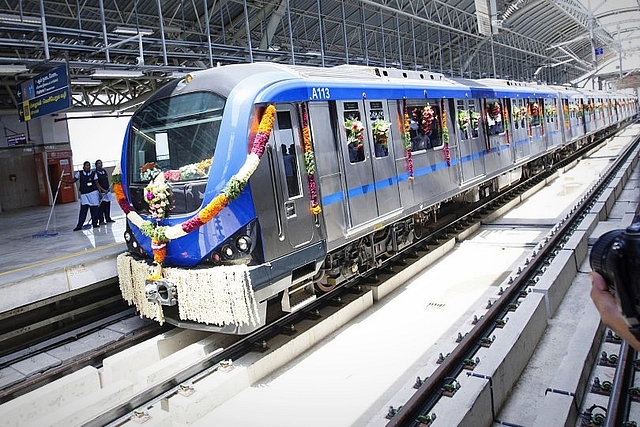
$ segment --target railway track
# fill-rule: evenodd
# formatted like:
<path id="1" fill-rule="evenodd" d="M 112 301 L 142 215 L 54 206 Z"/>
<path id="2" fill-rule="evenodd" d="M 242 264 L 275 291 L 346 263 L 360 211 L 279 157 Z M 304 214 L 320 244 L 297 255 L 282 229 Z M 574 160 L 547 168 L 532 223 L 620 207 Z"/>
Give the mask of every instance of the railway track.
<path id="1" fill-rule="evenodd" d="M 631 156 L 637 154 L 637 139 L 612 164 L 607 173 L 554 229 L 540 246 L 533 251 L 531 256 L 512 278 L 510 284 L 501 297 L 497 299 L 469 332 L 461 338 L 459 344 L 453 351 L 440 361 L 438 368 L 426 379 L 418 384 L 416 393 L 401 407 L 389 409 L 387 427 L 424 425 L 429 426 L 438 416 L 433 412 L 439 401 L 452 397 L 460 388 L 460 378 L 465 375 L 474 377 L 473 369 L 481 361 L 477 356 L 480 350 L 491 346 L 497 329 L 502 328 L 510 313 L 516 310 L 530 294 L 531 288 L 539 282 L 547 269 L 551 265 L 594 206 L 606 191 L 610 191 L 610 185 L 623 166 L 629 162 Z M 489 425 L 496 419 L 496 412 L 487 410 L 485 419 L 474 415 L 476 425 Z M 500 408 L 504 402 L 496 401 L 500 394 L 506 400 L 506 394 L 496 393 L 490 390 L 491 409 Z M 618 419 L 625 416 L 620 414 L 619 401 L 610 411 Z M 590 410 L 582 411 L 581 416 L 590 418 L 597 406 Z M 491 375 L 476 375 L 488 381 L 489 387 L 493 388 Z M 629 360 L 626 352 L 619 360 Z M 623 386 L 615 385 L 616 389 L 621 390 Z M 498 424 L 518 426 L 502 422 Z M 506 360 L 510 355 L 504 355 Z M 601 413 L 594 418 L 600 418 Z"/>
<path id="2" fill-rule="evenodd" d="M 233 361 L 252 353 L 257 358 L 277 357 L 277 349 L 312 330 L 323 320 L 331 319 L 339 312 L 341 307 L 348 307 L 365 297 L 364 287 L 374 286 L 437 249 L 438 242 L 459 234 L 464 227 L 479 222 L 484 217 L 502 209 L 521 194 L 544 180 L 553 171 L 548 171 L 512 190 L 509 195 L 503 195 L 482 206 L 478 206 L 461 216 L 450 214 L 445 216 L 446 226 L 433 230 L 413 248 L 392 258 L 377 272 L 362 278 L 364 282 L 352 283 L 328 293 L 302 310 L 291 314 L 246 337 L 224 342 L 223 346 L 194 361 L 182 369 L 165 374 L 165 378 L 139 390 L 120 403 L 91 416 L 84 421 L 88 425 L 121 425 L 132 419 L 143 419 L 158 409 L 159 403 L 168 401 L 172 397 L 190 394 L 194 388 L 193 384 L 205 382 L 216 373 L 224 375 L 233 369 Z M 401 418 L 402 410 L 395 412 L 391 422 L 396 423 Z M 462 340 L 460 347 L 473 340 L 471 335 Z M 504 314 L 496 305 L 493 312 Z M 509 299 L 509 287 L 503 300 Z M 481 338 L 486 338 L 486 334 L 476 333 Z M 415 425 L 417 416 L 409 421 Z M 450 354 L 445 360 L 454 360 Z M 462 360 L 473 359 L 465 356 Z M 524 271 L 519 276 L 525 276 Z M 336 326 L 326 326 L 330 329 Z M 517 297 L 523 296 L 518 292 Z"/>
<path id="3" fill-rule="evenodd" d="M 4 380 L 0 385 L 0 404 L 64 376 L 84 366 L 100 366 L 102 359 L 166 329 L 138 317 L 135 312 L 122 301 L 116 278 L 109 281 L 97 283 L 77 291 L 2 313 L 0 325 L 0 375 Z"/>

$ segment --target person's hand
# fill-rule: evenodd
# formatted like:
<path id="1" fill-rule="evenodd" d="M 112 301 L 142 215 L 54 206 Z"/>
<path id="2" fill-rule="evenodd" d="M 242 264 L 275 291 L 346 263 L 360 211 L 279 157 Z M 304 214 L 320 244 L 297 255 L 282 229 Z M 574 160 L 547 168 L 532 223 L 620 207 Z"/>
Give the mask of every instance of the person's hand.
<path id="1" fill-rule="evenodd" d="M 613 294 L 609 291 L 608 286 L 604 278 L 599 274 L 591 271 L 590 275 L 592 282 L 592 289 L 590 295 L 601 317 L 603 323 L 610 328 L 616 334 L 629 343 L 631 346 L 640 351 L 640 343 L 629 330 L 629 326 L 620 309 Z"/>

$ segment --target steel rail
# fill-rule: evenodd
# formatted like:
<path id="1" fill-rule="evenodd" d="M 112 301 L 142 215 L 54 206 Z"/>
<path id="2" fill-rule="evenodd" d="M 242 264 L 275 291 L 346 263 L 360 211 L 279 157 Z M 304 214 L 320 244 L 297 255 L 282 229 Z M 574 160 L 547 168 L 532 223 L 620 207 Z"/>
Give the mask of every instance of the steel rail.
<path id="1" fill-rule="evenodd" d="M 606 178 L 600 180 L 574 208 L 572 217 L 561 220 L 559 225 L 553 230 L 553 235 L 533 259 L 520 273 L 509 287 L 457 346 L 422 384 L 412 396 L 393 416 L 387 424 L 388 427 L 414 426 L 419 416 L 425 416 L 440 398 L 445 386 L 449 384 L 447 380 L 457 377 L 463 369 L 463 362 L 473 356 L 480 346 L 481 340 L 489 335 L 491 331 L 495 329 L 496 320 L 500 319 L 508 310 L 510 305 L 519 298 L 528 285 L 529 279 L 535 277 L 542 267 L 546 259 L 554 257 L 556 248 L 564 244 L 565 238 L 583 218 L 638 144 L 640 138 L 636 138 L 614 162 L 608 168 Z"/>

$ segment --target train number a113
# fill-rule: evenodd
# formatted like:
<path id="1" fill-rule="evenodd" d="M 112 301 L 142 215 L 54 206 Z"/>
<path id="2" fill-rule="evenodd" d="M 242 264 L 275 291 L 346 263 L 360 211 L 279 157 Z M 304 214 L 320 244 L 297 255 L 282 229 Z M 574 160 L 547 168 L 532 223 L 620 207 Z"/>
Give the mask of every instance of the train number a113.
<path id="1" fill-rule="evenodd" d="M 311 95 L 310 99 L 315 100 L 322 100 L 329 99 L 331 98 L 330 91 L 328 87 L 320 87 L 316 88 L 312 88 Z"/>

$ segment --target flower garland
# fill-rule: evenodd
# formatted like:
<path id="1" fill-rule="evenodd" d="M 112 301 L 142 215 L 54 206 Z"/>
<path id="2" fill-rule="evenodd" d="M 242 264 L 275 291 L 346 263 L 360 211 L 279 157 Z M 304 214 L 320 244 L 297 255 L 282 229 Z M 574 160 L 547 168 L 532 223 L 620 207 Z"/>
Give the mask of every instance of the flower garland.
<path id="1" fill-rule="evenodd" d="M 510 114 L 508 109 L 509 105 L 507 100 L 503 100 L 503 107 L 504 111 L 503 120 L 503 127 L 505 132 L 506 140 L 506 145 L 510 147 L 510 139 L 509 124 L 509 120 Z"/>
<path id="2" fill-rule="evenodd" d="M 444 101 L 441 102 L 442 120 L 442 125 L 443 147 L 443 151 L 446 163 L 449 168 L 451 164 L 451 159 L 449 145 L 449 137 L 447 123 L 447 118 Z"/>
<path id="3" fill-rule="evenodd" d="M 196 215 L 188 220 L 176 225 L 168 227 L 155 225 L 151 221 L 143 220 L 132 208 L 126 199 L 122 185 L 119 168 L 115 169 L 112 175 L 113 188 L 119 204 L 129 220 L 140 229 L 142 233 L 151 239 L 154 256 L 154 260 L 157 264 L 157 270 L 149 276 L 150 280 L 162 278 L 162 266 L 166 253 L 166 245 L 170 240 L 185 236 L 211 220 L 231 201 L 237 198 L 245 187 L 250 177 L 257 168 L 269 138 L 275 119 L 276 108 L 270 103 L 266 109 L 262 117 L 249 154 L 240 170 L 233 176 L 225 187 L 222 193 L 217 196 L 210 202 Z"/>
<path id="4" fill-rule="evenodd" d="M 409 174 L 409 180 L 414 181 L 414 172 L 413 167 L 411 147 L 411 143 L 410 124 L 408 111 L 406 103 L 406 99 L 403 103 L 404 104 L 403 113 L 403 121 L 404 127 L 403 138 L 405 149 L 407 153 L 407 167 Z"/>
<path id="5" fill-rule="evenodd" d="M 152 217 L 158 222 L 162 220 L 166 215 L 171 205 L 171 195 L 172 193 L 170 187 L 165 183 L 164 174 L 160 173 L 144 188 L 144 200 L 149 206 L 149 211 Z"/>
<path id="6" fill-rule="evenodd" d="M 307 175 L 311 204 L 311 213 L 317 215 L 321 212 L 321 208 L 319 204 L 317 190 L 314 176 L 315 174 L 315 167 L 314 154 L 312 150 L 309 125 L 308 124 L 308 117 L 305 104 L 301 104 L 302 118 L 303 147 L 305 168 Z"/>

